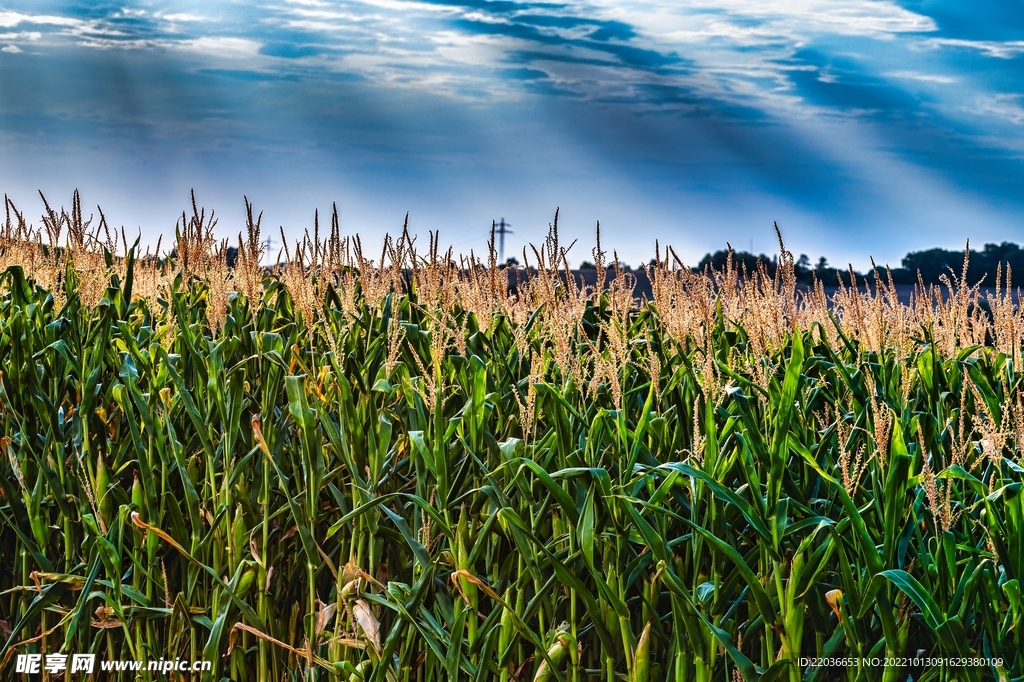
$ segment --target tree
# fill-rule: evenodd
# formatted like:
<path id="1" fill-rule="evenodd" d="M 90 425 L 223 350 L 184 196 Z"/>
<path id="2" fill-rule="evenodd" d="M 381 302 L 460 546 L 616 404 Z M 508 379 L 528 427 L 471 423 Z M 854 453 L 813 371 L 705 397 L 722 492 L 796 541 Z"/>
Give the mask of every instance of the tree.
<path id="1" fill-rule="evenodd" d="M 810 260 L 806 254 L 801 254 L 794 265 L 794 272 L 798 281 L 810 281 L 811 277 Z"/>
<path id="2" fill-rule="evenodd" d="M 763 263 L 770 275 L 774 275 L 776 266 L 774 260 L 763 254 L 757 255 L 744 251 L 732 252 L 733 267 L 741 272 L 744 270 L 749 274 L 756 272 L 758 263 Z M 730 254 L 730 250 L 721 250 L 706 254 L 696 267 L 696 271 L 702 271 L 709 266 L 716 270 L 724 269 Z"/>

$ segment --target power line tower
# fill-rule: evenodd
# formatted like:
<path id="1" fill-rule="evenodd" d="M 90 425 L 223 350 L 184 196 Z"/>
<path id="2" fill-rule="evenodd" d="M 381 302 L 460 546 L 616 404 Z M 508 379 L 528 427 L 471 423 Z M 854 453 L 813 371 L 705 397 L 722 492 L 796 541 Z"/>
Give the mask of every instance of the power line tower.
<path id="1" fill-rule="evenodd" d="M 273 257 L 271 250 L 274 243 L 272 237 L 268 235 L 261 243 L 264 250 L 263 259 L 265 260 L 269 258 Z"/>
<path id="2" fill-rule="evenodd" d="M 505 263 L 504 248 L 506 234 L 513 234 L 513 231 L 506 229 L 512 225 L 504 221 L 506 220 L 502 217 L 498 223 L 494 223 L 492 226 L 493 232 L 499 236 L 499 263 L 503 265 Z"/>

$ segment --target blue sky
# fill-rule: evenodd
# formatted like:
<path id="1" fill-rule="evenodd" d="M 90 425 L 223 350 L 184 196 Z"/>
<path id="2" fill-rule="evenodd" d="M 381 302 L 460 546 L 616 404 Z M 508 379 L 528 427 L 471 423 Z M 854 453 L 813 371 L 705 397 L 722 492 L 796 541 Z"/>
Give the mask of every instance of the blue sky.
<path id="1" fill-rule="evenodd" d="M 336 200 L 344 230 L 374 242 L 400 228 L 407 210 L 415 232 L 440 229 L 442 240 L 463 251 L 483 249 L 491 219 L 505 218 L 512 224 L 508 255 L 542 238 L 557 206 L 565 238 L 580 238 L 572 260 L 588 259 L 597 219 L 605 244 L 634 266 L 651 258 L 656 238 L 692 261 L 730 241 L 735 247 L 774 252 L 773 221 L 778 221 L 792 251 L 864 268 L 870 255 L 895 265 L 909 249 L 1024 239 L 1024 15 L 1020 3 L 862 0 L 571 0 L 277 0 L 273 2 L 77 2 L 0 0 L 0 186 L 32 217 L 42 212 L 36 189 L 65 204 L 77 186 L 88 204 L 100 204 L 111 221 L 154 241 L 157 233 L 170 233 L 194 186 L 199 201 L 217 210 L 223 237 L 241 229 L 243 193 L 265 211 L 264 226 L 296 236 Z"/>

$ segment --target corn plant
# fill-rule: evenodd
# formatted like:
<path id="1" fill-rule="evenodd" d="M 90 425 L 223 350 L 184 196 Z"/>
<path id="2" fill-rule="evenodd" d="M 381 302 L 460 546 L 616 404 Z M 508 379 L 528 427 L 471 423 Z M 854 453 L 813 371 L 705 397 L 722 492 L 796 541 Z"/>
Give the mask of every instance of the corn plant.
<path id="1" fill-rule="evenodd" d="M 1005 293 L 982 303 L 977 291 L 956 280 L 944 296 L 922 290 L 908 307 L 884 287 L 865 292 L 854 279 L 833 297 L 794 291 L 783 247 L 779 273 L 691 272 L 660 253 L 651 270 L 654 300 L 635 301 L 624 272 L 607 279 L 598 245 L 599 288 L 585 291 L 565 271 L 565 252 L 554 229 L 513 292 L 496 263 L 458 262 L 432 244 L 418 255 L 407 232 L 371 261 L 356 241 L 319 237 L 319 225 L 274 268 L 260 267 L 259 218 L 251 212 L 235 270 L 218 264 L 211 219 L 194 206 L 179 222 L 174 258 L 140 256 L 137 246 L 79 239 L 59 249 L 24 239 L 30 228 L 8 216 L 0 304 L 0 669 L 8 671 L 16 653 L 91 652 L 110 659 L 212 661 L 204 679 L 429 682 L 434 680 L 696 682 L 719 680 L 1008 680 L 1024 678 L 1020 574 L 1024 567 L 1021 444 L 1024 439 L 1019 310 Z M 46 224 L 88 234 L 80 208 L 45 215 Z M 879 666 L 813 667 L 801 658 L 881 659 Z M 984 659 L 984 666 L 914 664 L 929 659 Z"/>

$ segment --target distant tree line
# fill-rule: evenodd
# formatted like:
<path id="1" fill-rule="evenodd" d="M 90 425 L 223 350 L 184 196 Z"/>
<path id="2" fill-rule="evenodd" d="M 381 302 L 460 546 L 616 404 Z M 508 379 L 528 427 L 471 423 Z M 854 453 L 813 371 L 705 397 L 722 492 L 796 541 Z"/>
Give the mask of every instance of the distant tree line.
<path id="1" fill-rule="evenodd" d="M 901 267 L 889 268 L 894 284 L 918 284 L 918 273 L 925 284 L 939 284 L 943 275 L 961 277 L 963 270 L 965 250 L 949 250 L 940 247 L 907 253 L 901 260 Z M 1007 269 L 1016 274 L 1015 282 L 1024 281 L 1024 249 L 1014 242 L 1004 242 L 1000 244 L 988 243 L 980 250 L 970 250 L 966 283 L 995 286 L 997 270 L 1001 270 L 1001 284 L 1005 286 Z M 801 254 L 793 264 L 797 282 L 809 284 L 816 279 L 829 286 L 838 284 L 837 269 L 843 273 L 845 282 L 849 283 L 848 268 L 838 268 L 830 264 L 825 257 L 820 257 L 814 264 L 806 254 Z M 759 263 L 763 263 L 770 275 L 775 276 L 778 257 L 744 251 L 732 251 L 734 268 L 751 273 L 757 270 Z M 718 270 L 725 268 L 729 254 L 729 250 L 718 250 L 703 257 L 694 269 L 699 272 L 709 267 Z M 226 249 L 227 266 L 234 267 L 237 256 L 237 247 L 231 246 Z M 886 282 L 888 275 L 885 265 L 879 265 L 878 272 L 881 279 Z M 859 279 L 874 280 L 874 271 L 865 273 L 856 273 Z M 595 263 L 584 261 L 579 266 L 580 270 L 596 269 Z M 511 256 L 505 266 L 518 266 L 518 260 Z M 630 265 L 619 262 L 620 269 L 630 270 Z"/>
<path id="2" fill-rule="evenodd" d="M 888 274 L 885 266 L 880 264 L 877 269 L 880 278 L 886 282 L 890 272 L 894 284 L 917 284 L 919 275 L 924 284 L 939 284 L 943 275 L 961 277 L 964 264 L 965 250 L 952 250 L 933 248 L 909 253 L 901 260 L 901 267 L 890 268 Z M 986 243 L 981 250 L 970 250 L 969 255 L 966 283 L 974 285 L 980 282 L 985 286 L 995 286 L 997 270 L 1001 270 L 1001 284 L 1005 286 L 1007 268 L 1020 278 L 1024 278 L 1024 250 L 1016 242 Z M 837 269 L 847 276 L 848 269 L 830 265 L 825 257 L 820 257 L 814 265 L 806 254 L 801 254 L 794 265 L 797 282 L 810 283 L 817 279 L 828 285 L 838 285 Z M 774 276 L 778 257 L 735 250 L 732 254 L 734 267 L 751 272 L 756 270 L 759 262 L 764 264 L 770 274 Z M 729 254 L 728 249 L 705 254 L 694 270 L 701 271 L 708 267 L 719 269 L 725 267 Z M 858 277 L 874 281 L 874 272 L 857 273 Z M 849 284 L 849 276 L 843 279 Z"/>

